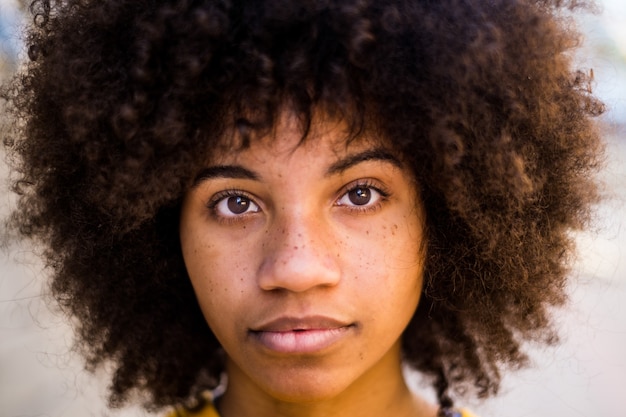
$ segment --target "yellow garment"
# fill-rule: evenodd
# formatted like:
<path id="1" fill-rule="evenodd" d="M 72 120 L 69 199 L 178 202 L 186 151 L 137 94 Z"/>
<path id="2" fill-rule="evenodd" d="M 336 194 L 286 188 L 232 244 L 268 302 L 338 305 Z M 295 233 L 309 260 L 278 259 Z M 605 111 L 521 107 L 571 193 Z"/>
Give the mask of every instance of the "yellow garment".
<path id="1" fill-rule="evenodd" d="M 191 413 L 186 411 L 181 408 L 173 412 L 165 417 L 220 417 L 212 402 L 208 402 L 206 406 L 203 409 L 196 413 Z M 461 410 L 457 410 L 460 414 L 460 417 L 478 417 L 466 410 Z"/>
<path id="2" fill-rule="evenodd" d="M 206 406 L 201 410 L 195 413 L 190 413 L 192 412 L 187 411 L 181 407 L 177 407 L 177 409 L 165 417 L 220 417 L 212 402 L 208 402 Z"/>

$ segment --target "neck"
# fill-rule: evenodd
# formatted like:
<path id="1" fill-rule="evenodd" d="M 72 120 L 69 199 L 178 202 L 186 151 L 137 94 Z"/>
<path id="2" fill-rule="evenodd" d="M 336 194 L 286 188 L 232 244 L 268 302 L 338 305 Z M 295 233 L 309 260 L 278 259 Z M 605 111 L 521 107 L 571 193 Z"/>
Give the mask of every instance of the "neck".
<path id="1" fill-rule="evenodd" d="M 265 392 L 248 379 L 242 376 L 234 368 L 229 370 L 229 386 L 218 405 L 222 417 L 373 417 L 392 415 L 396 417 L 435 417 L 437 409 L 410 391 L 405 382 L 400 363 L 398 356 L 392 355 L 385 361 L 391 361 L 369 371 L 340 392 L 326 398 L 317 398 L 306 401 L 278 398 Z"/>

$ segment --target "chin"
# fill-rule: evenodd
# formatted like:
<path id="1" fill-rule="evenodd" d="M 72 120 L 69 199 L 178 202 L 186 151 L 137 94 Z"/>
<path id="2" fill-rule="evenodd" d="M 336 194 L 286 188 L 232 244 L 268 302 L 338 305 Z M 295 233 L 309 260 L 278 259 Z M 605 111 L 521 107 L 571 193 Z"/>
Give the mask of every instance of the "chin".
<path id="1" fill-rule="evenodd" d="M 293 403 L 311 403 L 328 400 L 338 396 L 348 388 L 349 384 L 332 377 L 317 376 L 305 371 L 299 371 L 294 374 L 290 374 L 278 376 L 272 383 L 266 384 L 265 389 L 266 393 L 277 400 L 282 402 Z"/>

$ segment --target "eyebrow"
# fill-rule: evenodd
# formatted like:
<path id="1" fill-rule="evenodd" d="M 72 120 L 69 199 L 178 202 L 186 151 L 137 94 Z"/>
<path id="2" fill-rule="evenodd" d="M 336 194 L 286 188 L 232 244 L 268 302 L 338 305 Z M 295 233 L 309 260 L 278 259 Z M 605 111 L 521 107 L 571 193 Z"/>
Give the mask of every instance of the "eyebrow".
<path id="1" fill-rule="evenodd" d="M 351 155 L 341 159 L 331 165 L 326 172 L 326 176 L 329 176 L 341 173 L 358 164 L 365 161 L 384 161 L 389 162 L 399 168 L 402 168 L 402 164 L 400 160 L 390 152 L 383 148 L 375 148 Z"/>
<path id="2" fill-rule="evenodd" d="M 341 159 L 332 164 L 326 171 L 325 175 L 326 177 L 342 173 L 354 166 L 366 161 L 384 161 L 389 162 L 400 168 L 402 167 L 400 160 L 391 153 L 383 148 L 375 148 L 351 155 Z M 260 175 L 250 170 L 239 165 L 218 165 L 205 168 L 195 177 L 193 187 L 206 180 L 217 178 L 226 178 L 239 179 L 260 180 Z"/>
<path id="3" fill-rule="evenodd" d="M 215 178 L 224 178 L 259 180 L 260 176 L 256 173 L 239 165 L 220 165 L 218 166 L 213 166 L 205 168 L 198 174 L 194 180 L 193 186 L 196 186 L 203 181 Z"/>

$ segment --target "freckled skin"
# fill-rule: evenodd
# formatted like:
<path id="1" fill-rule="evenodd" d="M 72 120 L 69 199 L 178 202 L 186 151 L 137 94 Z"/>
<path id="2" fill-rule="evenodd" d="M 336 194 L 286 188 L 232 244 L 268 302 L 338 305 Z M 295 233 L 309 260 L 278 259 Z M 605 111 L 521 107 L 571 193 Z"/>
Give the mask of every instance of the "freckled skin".
<path id="1" fill-rule="evenodd" d="M 423 212 L 410 172 L 400 164 L 378 159 L 360 161 L 341 171 L 329 173 L 329 168 L 340 159 L 381 146 L 375 140 L 364 137 L 345 147 L 341 125 L 334 123 L 315 123 L 309 141 L 298 145 L 301 133 L 289 117 L 284 117 L 271 138 L 254 142 L 249 149 L 218 156 L 209 165 L 241 166 L 257 174 L 257 178 L 210 178 L 193 187 L 184 198 L 180 224 L 181 245 L 187 269 L 205 318 L 226 352 L 229 385 L 220 404 L 223 417 L 273 416 L 280 411 L 284 415 L 301 415 L 305 407 L 311 416 L 333 410 L 333 415 L 380 416 L 394 410 L 394 416 L 420 416 L 433 414 L 407 390 L 401 371 L 400 336 L 415 311 L 421 293 L 423 260 L 422 245 Z M 345 324 L 341 337 L 330 345 L 314 352 L 286 354 L 275 352 L 259 342 L 254 329 L 278 317 L 312 317 L 329 317 Z M 220 193 L 232 189 L 245 192 L 255 209 L 238 215 L 217 210 Z M 347 196 L 350 188 L 365 181 L 374 198 L 364 206 L 353 205 Z"/>

